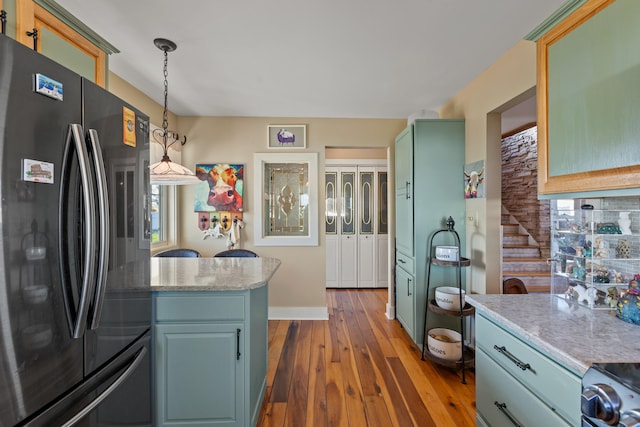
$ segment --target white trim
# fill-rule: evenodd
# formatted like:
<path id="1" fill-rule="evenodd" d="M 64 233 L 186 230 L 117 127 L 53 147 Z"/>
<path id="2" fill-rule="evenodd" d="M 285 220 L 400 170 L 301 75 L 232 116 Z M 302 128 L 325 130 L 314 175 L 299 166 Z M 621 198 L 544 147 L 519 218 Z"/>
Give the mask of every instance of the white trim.
<path id="1" fill-rule="evenodd" d="M 325 159 L 325 166 L 388 166 L 388 159 Z"/>
<path id="2" fill-rule="evenodd" d="M 387 303 L 386 306 L 386 312 L 385 314 L 387 318 L 388 319 L 392 320 L 396 318 L 395 313 L 395 306 L 394 306 L 389 303 Z"/>
<path id="3" fill-rule="evenodd" d="M 318 153 L 254 153 L 254 204 L 258 223 L 254 227 L 254 246 L 318 246 L 319 242 L 318 231 L 319 227 L 318 220 L 319 216 L 318 211 L 319 202 L 318 195 Z M 306 163 L 308 167 L 308 211 L 309 227 L 307 236 L 264 236 L 264 229 L 264 166 L 269 163 Z"/>
<path id="4" fill-rule="evenodd" d="M 328 320 L 328 308 L 326 307 L 268 307 L 268 320 Z"/>

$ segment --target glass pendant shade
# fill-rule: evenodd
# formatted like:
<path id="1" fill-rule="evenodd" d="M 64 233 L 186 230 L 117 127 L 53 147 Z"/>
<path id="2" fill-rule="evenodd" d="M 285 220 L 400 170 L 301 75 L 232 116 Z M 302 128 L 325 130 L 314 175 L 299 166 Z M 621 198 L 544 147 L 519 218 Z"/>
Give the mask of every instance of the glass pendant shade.
<path id="1" fill-rule="evenodd" d="M 153 139 L 163 147 L 163 156 L 161 161 L 153 164 L 149 167 L 150 179 L 150 183 L 156 185 L 179 185 L 196 184 L 201 182 L 191 170 L 177 163 L 171 161 L 167 153 L 168 148 L 175 144 L 184 145 L 186 142 L 186 137 L 181 141 L 179 136 L 174 132 L 168 130 L 168 71 L 167 67 L 168 63 L 168 52 L 176 50 L 176 44 L 169 40 L 159 38 L 154 40 L 154 45 L 164 52 L 164 104 L 162 129 L 152 133 Z"/>

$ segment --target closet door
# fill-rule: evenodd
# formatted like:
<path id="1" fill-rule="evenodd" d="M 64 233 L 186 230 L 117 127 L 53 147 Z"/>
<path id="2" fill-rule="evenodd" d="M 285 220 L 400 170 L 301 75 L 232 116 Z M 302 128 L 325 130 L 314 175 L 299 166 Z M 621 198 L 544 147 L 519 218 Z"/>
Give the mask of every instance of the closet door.
<path id="1" fill-rule="evenodd" d="M 376 253 L 375 230 L 376 223 L 375 218 L 375 168 L 366 168 L 360 167 L 358 170 L 359 179 L 358 186 L 358 211 L 357 215 L 358 221 L 358 287 L 367 288 L 371 288 L 376 286 Z"/>
<path id="2" fill-rule="evenodd" d="M 356 169 L 354 166 L 349 168 L 341 168 L 340 175 L 340 182 L 341 186 L 340 195 L 340 204 L 341 204 L 339 248 L 340 257 L 339 264 L 339 287 L 348 288 L 352 288 L 357 287 L 358 281 L 357 244 L 357 217 L 356 190 L 357 186 Z"/>
<path id="3" fill-rule="evenodd" d="M 326 258 L 326 288 L 332 288 L 339 287 L 339 270 L 340 264 L 338 227 L 339 221 L 339 198 L 338 169 L 326 167 L 325 172 L 325 232 Z"/>
<path id="4" fill-rule="evenodd" d="M 375 234 L 376 252 L 375 257 L 377 268 L 376 267 L 375 287 L 380 287 L 384 288 L 389 286 L 388 271 L 389 259 L 388 236 L 388 192 L 387 181 L 388 175 L 386 167 L 376 167 L 376 199 L 375 203 L 376 221 L 376 236 Z"/>

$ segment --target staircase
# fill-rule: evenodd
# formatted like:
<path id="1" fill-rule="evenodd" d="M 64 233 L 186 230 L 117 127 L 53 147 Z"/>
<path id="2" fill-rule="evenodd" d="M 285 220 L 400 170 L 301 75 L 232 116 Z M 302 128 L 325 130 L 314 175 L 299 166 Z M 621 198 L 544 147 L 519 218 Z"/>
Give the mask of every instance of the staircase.
<path id="1" fill-rule="evenodd" d="M 545 259 L 541 257 L 540 251 L 537 244 L 534 240 L 512 215 L 511 216 L 503 206 L 502 211 L 502 275 L 503 280 L 509 277 L 517 277 L 523 281 L 529 293 L 550 293 L 550 268 Z"/>

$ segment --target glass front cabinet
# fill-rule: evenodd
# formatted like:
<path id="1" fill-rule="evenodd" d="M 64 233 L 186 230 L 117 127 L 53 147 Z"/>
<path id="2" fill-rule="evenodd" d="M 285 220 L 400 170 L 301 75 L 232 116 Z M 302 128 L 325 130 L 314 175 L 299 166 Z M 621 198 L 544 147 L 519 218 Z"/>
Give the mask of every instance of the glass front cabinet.
<path id="1" fill-rule="evenodd" d="M 605 203 L 575 200 L 553 201 L 551 213 L 551 291 L 555 296 L 595 309 L 615 309 L 617 302 L 628 290 L 630 282 L 637 280 L 640 273 L 640 209 L 626 209 L 622 204 L 613 209 Z"/>

